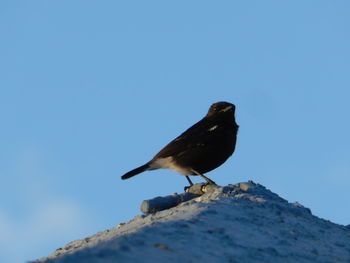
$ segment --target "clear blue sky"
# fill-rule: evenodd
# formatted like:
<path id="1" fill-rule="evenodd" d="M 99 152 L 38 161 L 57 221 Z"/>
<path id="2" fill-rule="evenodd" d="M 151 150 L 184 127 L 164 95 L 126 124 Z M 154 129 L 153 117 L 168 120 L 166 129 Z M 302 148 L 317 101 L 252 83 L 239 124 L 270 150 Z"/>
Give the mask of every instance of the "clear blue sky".
<path id="1" fill-rule="evenodd" d="M 182 191 L 187 182 L 181 175 L 165 170 L 147 172 L 127 181 L 120 181 L 121 174 L 147 161 L 168 142 L 204 116 L 211 103 L 226 100 L 236 104 L 240 129 L 236 154 L 221 167 L 207 174 L 220 185 L 250 180 L 260 183 L 292 202 L 297 201 L 310 208 L 315 215 L 342 224 L 350 224 L 349 195 L 350 173 L 350 33 L 350 1 L 115 1 L 46 1 L 0 1 L 0 118 L 1 122 L 0 137 L 0 262 L 17 263 L 43 256 L 73 240 L 110 228 L 139 214 L 141 200 Z"/>

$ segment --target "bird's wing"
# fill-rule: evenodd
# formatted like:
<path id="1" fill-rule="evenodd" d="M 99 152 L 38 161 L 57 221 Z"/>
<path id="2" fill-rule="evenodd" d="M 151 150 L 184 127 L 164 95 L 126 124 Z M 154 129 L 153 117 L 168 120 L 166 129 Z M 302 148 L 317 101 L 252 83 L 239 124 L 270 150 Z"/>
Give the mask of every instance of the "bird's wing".
<path id="1" fill-rule="evenodd" d="M 191 148 L 203 147 L 205 145 L 214 138 L 216 133 L 223 127 L 219 127 L 215 122 L 208 121 L 208 118 L 204 118 L 192 126 L 172 141 L 161 150 L 153 159 L 162 158 L 178 155 L 187 150 Z"/>

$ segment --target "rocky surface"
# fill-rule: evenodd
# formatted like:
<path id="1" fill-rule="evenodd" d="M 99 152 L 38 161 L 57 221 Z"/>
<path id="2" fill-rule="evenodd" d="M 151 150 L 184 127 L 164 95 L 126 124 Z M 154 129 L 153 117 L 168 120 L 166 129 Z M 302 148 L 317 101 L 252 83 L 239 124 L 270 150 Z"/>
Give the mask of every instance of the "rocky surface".
<path id="1" fill-rule="evenodd" d="M 289 203 L 264 187 L 252 182 L 247 182 L 218 188 L 197 198 L 183 203 L 173 208 L 153 214 L 136 216 L 132 221 L 120 224 L 112 229 L 101 232 L 89 237 L 70 243 L 63 248 L 57 249 L 54 253 L 34 262 L 57 263 L 85 263 L 94 262 L 98 263 L 131 262 L 226 262 L 239 263 L 284 262 L 313 263 L 350 262 L 350 229 L 319 218 L 312 215 L 310 210 L 297 203 Z"/>

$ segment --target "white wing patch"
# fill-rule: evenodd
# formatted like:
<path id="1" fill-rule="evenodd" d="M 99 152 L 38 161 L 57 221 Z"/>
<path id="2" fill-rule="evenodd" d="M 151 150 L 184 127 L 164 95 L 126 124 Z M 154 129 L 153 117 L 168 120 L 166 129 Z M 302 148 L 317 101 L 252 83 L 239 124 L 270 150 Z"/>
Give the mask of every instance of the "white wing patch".
<path id="1" fill-rule="evenodd" d="M 218 126 L 219 125 L 216 125 L 208 129 L 208 131 L 212 131 L 216 129 Z"/>

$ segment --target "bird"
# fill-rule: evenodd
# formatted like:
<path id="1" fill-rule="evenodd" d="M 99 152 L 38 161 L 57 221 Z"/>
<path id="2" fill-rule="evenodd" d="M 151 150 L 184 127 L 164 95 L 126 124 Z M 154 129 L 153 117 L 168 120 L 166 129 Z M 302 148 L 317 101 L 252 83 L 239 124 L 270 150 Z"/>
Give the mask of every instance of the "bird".
<path id="1" fill-rule="evenodd" d="M 163 148 L 149 161 L 143 165 L 124 174 L 121 179 L 125 180 L 145 171 L 160 169 L 171 169 L 185 176 L 191 187 L 193 183 L 189 176 L 201 176 L 206 182 L 206 184 L 217 184 L 203 174 L 215 169 L 221 165 L 233 154 L 235 150 L 239 126 L 235 120 L 235 105 L 226 101 L 221 101 L 211 105 L 207 113 L 203 118 L 173 140 Z"/>

